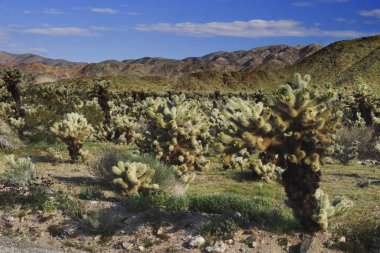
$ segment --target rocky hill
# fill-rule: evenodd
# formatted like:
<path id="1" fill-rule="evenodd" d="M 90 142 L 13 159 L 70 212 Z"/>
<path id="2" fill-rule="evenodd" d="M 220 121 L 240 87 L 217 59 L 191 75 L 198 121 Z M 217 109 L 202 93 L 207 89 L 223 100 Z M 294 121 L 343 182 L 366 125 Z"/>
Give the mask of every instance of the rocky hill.
<path id="1" fill-rule="evenodd" d="M 294 47 L 285 45 L 277 45 L 273 46 L 261 47 L 246 51 L 243 50 L 234 52 L 218 52 L 206 55 L 202 57 L 192 57 L 181 60 L 177 60 L 160 58 L 143 58 L 135 60 L 127 60 L 123 61 L 109 60 L 103 62 L 87 64 L 70 62 L 62 60 L 54 60 L 45 58 L 35 55 L 17 55 L 4 52 L 0 53 L 0 64 L 10 66 L 14 66 L 28 72 L 33 73 L 36 77 L 38 82 L 54 81 L 64 79 L 90 77 L 119 76 L 126 77 L 142 77 L 151 76 L 169 78 L 178 78 L 201 72 L 228 72 L 254 68 L 254 69 L 273 70 L 281 68 L 295 63 L 321 49 L 323 47 L 319 45 L 298 46 Z"/>
<path id="2" fill-rule="evenodd" d="M 324 47 L 314 44 L 303 46 L 276 45 L 232 52 L 216 52 L 200 57 L 192 57 L 181 60 L 148 57 L 135 60 L 126 60 L 122 61 L 110 60 L 98 63 L 75 63 L 62 60 L 53 60 L 34 55 L 16 55 L 0 52 L 0 64 L 7 66 L 11 65 L 33 74 L 38 82 L 52 82 L 66 80 L 91 80 L 95 78 L 106 77 L 115 81 L 117 85 L 130 89 L 145 89 L 161 91 L 169 90 L 186 91 L 250 91 L 258 88 L 273 89 L 286 80 L 290 80 L 295 72 L 312 75 L 314 82 L 329 82 L 339 87 L 352 87 L 362 82 L 369 84 L 376 90 L 380 90 L 380 35 L 336 42 Z"/>

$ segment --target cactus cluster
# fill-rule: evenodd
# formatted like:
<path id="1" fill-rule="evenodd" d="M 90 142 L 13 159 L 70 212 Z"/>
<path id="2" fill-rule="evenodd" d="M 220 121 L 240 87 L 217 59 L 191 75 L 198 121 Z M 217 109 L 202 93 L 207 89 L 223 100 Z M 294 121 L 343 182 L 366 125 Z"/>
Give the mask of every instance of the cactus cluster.
<path id="1" fill-rule="evenodd" d="M 147 126 L 145 138 L 138 144 L 142 152 L 151 153 L 155 154 L 157 158 L 177 167 L 180 174 L 186 174 L 188 170 L 198 169 L 199 170 L 204 169 L 208 163 L 205 159 L 204 154 L 205 148 L 209 139 L 209 127 L 208 118 L 193 104 L 187 101 L 185 95 L 175 95 L 170 98 L 165 98 L 147 99 L 147 109 L 145 113 L 145 119 Z"/>
<path id="2" fill-rule="evenodd" d="M 65 117 L 62 121 L 54 123 L 50 130 L 55 135 L 60 139 L 67 144 L 70 157 L 72 161 L 78 161 L 79 156 L 80 157 L 84 158 L 87 153 L 82 150 L 83 143 L 94 131 L 93 127 L 89 124 L 84 116 L 77 113 L 70 113 L 65 115 Z"/>
<path id="3" fill-rule="evenodd" d="M 136 194 L 140 191 L 145 190 L 155 190 L 159 189 L 159 184 L 153 184 L 152 180 L 155 173 L 155 170 L 151 168 L 146 164 L 141 163 L 137 162 L 131 162 L 133 163 L 119 161 L 117 166 L 114 166 L 112 169 L 113 173 L 119 176 L 112 181 L 121 187 L 124 195 L 131 195 Z"/>

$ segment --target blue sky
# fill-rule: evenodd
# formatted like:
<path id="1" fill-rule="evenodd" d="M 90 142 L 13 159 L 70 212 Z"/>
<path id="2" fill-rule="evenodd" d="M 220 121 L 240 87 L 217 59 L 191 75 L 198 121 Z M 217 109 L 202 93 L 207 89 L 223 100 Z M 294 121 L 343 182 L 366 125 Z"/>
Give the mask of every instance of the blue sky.
<path id="1" fill-rule="evenodd" d="M 217 51 L 245 50 L 260 46 L 276 44 L 298 45 L 316 43 L 325 45 L 338 40 L 355 38 L 380 33 L 380 0 L 229 0 L 80 0 L 5 0 L 0 2 L 0 50 L 16 53 L 34 53 L 52 58 L 60 58 L 76 61 L 96 62 L 108 59 L 124 60 L 148 56 L 180 59 L 191 56 L 198 56 Z"/>

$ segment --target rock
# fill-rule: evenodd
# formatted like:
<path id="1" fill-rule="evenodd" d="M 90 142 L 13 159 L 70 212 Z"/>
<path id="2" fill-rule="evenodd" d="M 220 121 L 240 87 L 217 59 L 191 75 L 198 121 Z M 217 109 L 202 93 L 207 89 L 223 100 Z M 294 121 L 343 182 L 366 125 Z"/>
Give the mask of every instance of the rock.
<path id="1" fill-rule="evenodd" d="M 4 220 L 8 223 L 11 223 L 16 219 L 12 216 L 7 216 L 7 218 L 6 216 Z"/>
<path id="2" fill-rule="evenodd" d="M 210 253 L 224 253 L 227 249 L 226 245 L 222 242 L 217 242 L 212 246 L 210 246 L 206 247 L 206 251 Z"/>
<path id="3" fill-rule="evenodd" d="M 346 241 L 346 238 L 343 236 L 339 238 L 338 242 L 343 243 L 347 242 Z"/>
<path id="4" fill-rule="evenodd" d="M 113 191 L 109 191 L 105 190 L 101 192 L 102 197 L 105 199 L 111 199 L 116 197 L 117 196 L 115 192 Z"/>
<path id="5" fill-rule="evenodd" d="M 162 235 L 165 231 L 166 230 L 162 227 L 159 227 L 157 230 L 156 234 L 158 235 Z"/>
<path id="6" fill-rule="evenodd" d="M 63 240 L 64 239 L 67 237 L 74 237 L 76 235 L 77 229 L 75 228 L 64 228 L 61 233 L 60 236 Z"/>
<path id="7" fill-rule="evenodd" d="M 233 239 L 229 239 L 228 241 L 227 239 L 227 244 L 231 245 L 234 244 L 234 240 Z"/>
<path id="8" fill-rule="evenodd" d="M 322 244 L 320 240 L 316 237 L 315 236 L 311 236 L 305 235 L 300 248 L 300 253 L 320 253 L 322 250 Z"/>
<path id="9" fill-rule="evenodd" d="M 123 242 L 122 245 L 123 249 L 130 250 L 133 248 L 133 244 L 128 242 Z"/>
<path id="10" fill-rule="evenodd" d="M 257 237 L 255 236 L 249 236 L 246 240 L 246 241 L 248 245 L 248 247 L 253 248 L 255 248 L 257 245 Z"/>
<path id="11" fill-rule="evenodd" d="M 198 235 L 196 236 L 191 238 L 191 240 L 189 242 L 189 246 L 193 248 L 198 248 L 202 247 L 205 243 L 206 242 L 204 237 L 200 236 L 202 235 Z"/>
<path id="12" fill-rule="evenodd" d="M 144 252 L 145 251 L 145 247 L 143 246 L 139 246 L 138 248 L 140 252 Z"/>

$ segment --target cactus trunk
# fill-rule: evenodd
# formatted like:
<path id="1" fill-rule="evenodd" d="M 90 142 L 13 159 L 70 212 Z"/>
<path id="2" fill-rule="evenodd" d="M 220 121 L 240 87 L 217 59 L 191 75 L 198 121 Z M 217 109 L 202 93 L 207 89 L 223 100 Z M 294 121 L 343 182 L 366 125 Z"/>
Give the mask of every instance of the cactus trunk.
<path id="1" fill-rule="evenodd" d="M 78 141 L 73 140 L 69 146 L 68 144 L 67 150 L 68 148 L 70 159 L 74 162 L 78 161 L 78 159 L 80 155 L 80 151 L 83 145 L 82 144 L 77 142 Z"/>
<path id="2" fill-rule="evenodd" d="M 321 229 L 320 225 L 313 220 L 312 217 L 315 213 L 318 208 L 318 202 L 315 196 L 315 191 L 319 188 L 319 184 L 321 176 L 321 171 L 314 171 L 308 166 L 303 165 L 301 169 L 299 165 L 289 163 L 287 169 L 283 172 L 282 177 L 282 181 L 288 198 L 287 203 L 293 210 L 295 216 L 301 225 L 306 231 L 313 232 L 317 231 Z"/>

